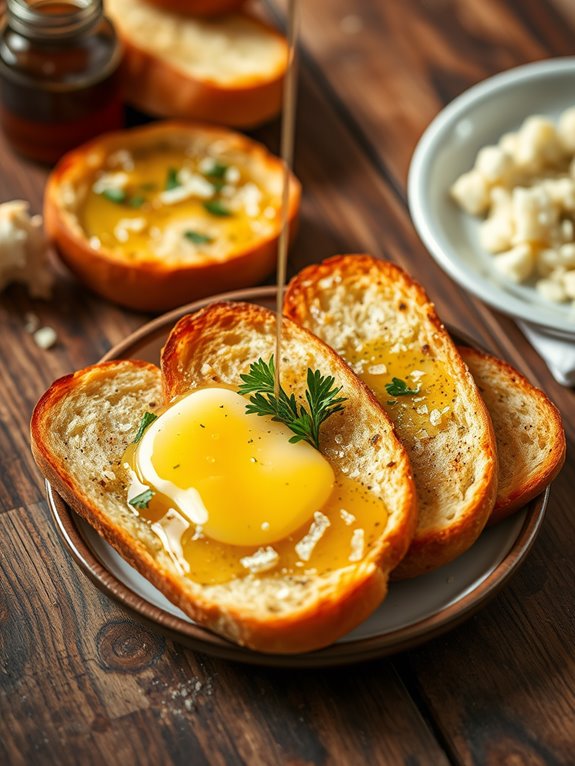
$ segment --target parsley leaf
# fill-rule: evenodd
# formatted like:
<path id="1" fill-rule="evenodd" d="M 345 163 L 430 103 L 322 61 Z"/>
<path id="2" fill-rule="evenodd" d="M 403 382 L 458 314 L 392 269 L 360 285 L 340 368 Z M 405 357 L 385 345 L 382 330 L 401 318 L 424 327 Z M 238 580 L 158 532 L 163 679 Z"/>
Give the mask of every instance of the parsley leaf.
<path id="1" fill-rule="evenodd" d="M 143 205 L 146 200 L 144 196 L 142 195 L 134 195 L 133 197 L 129 198 L 128 203 L 132 208 L 139 208 Z"/>
<path id="2" fill-rule="evenodd" d="M 178 179 L 178 171 L 175 167 L 170 167 L 167 172 L 165 184 L 165 190 L 171 190 L 180 186 L 181 185 Z"/>
<path id="3" fill-rule="evenodd" d="M 403 380 L 396 377 L 392 377 L 392 382 L 385 385 L 385 388 L 388 394 L 392 396 L 396 396 L 413 395 L 419 393 L 420 389 L 419 388 L 413 389 L 409 388 L 407 383 Z"/>
<path id="4" fill-rule="evenodd" d="M 193 230 L 186 230 L 183 236 L 188 240 L 196 244 L 205 244 L 213 242 L 213 238 L 200 232 Z"/>
<path id="5" fill-rule="evenodd" d="M 288 440 L 293 443 L 304 440 L 319 450 L 319 432 L 321 424 L 331 415 L 342 410 L 347 397 L 337 397 L 342 388 L 334 386 L 334 378 L 330 376 L 322 376 L 319 370 L 312 371 L 308 367 L 306 398 L 308 407 L 298 404 L 294 394 L 288 395 L 281 385 L 277 397 L 275 391 L 275 365 L 273 354 L 267 363 L 261 358 L 251 364 L 249 373 L 240 376 L 244 384 L 238 389 L 241 395 L 250 395 L 250 404 L 246 405 L 246 414 L 269 415 L 274 421 L 283 422 L 295 435 Z"/>
<path id="6" fill-rule="evenodd" d="M 140 423 L 138 430 L 134 438 L 133 443 L 138 443 L 141 439 L 145 431 L 151 423 L 155 421 L 158 416 L 150 412 L 145 412 Z"/>
<path id="7" fill-rule="evenodd" d="M 208 200 L 203 203 L 203 207 L 211 214 L 215 216 L 223 217 L 227 217 L 232 215 L 232 211 L 224 205 L 221 201 L 217 200 Z"/>
<path id="8" fill-rule="evenodd" d="M 147 508 L 151 499 L 155 494 L 152 489 L 147 489 L 130 500 L 129 499 L 129 504 L 138 509 L 142 510 Z"/>
<path id="9" fill-rule="evenodd" d="M 118 188 L 108 188 L 110 189 L 105 189 L 101 192 L 101 196 L 108 200 L 117 204 L 121 204 L 125 202 L 127 196 L 125 190 Z"/>
<path id="10" fill-rule="evenodd" d="M 211 178 L 224 179 L 229 166 L 224 164 L 217 161 L 214 161 L 213 165 L 208 170 L 204 172 L 204 175 Z"/>

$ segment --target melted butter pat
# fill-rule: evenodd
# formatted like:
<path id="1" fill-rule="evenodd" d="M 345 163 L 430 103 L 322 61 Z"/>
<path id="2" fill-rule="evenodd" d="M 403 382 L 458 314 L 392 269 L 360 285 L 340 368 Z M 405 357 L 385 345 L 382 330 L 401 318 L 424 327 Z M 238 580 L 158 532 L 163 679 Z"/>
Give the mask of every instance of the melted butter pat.
<path id="1" fill-rule="evenodd" d="M 435 436 L 442 429 L 452 410 L 456 395 L 452 377 L 447 374 L 443 363 L 424 350 L 408 345 L 397 344 L 391 348 L 382 338 L 345 349 L 343 355 L 359 376 L 372 390 L 396 426 L 400 439 L 409 446 L 420 440 Z M 391 384 L 394 377 L 404 380 L 409 389 L 417 389 L 417 394 L 395 395 L 388 393 L 386 385 Z"/>
<path id="2" fill-rule="evenodd" d="M 183 149 L 160 145 L 146 150 L 140 149 L 129 154 L 129 162 L 123 168 L 109 162 L 94 178 L 78 211 L 79 223 L 94 248 L 102 247 L 124 258 L 135 260 L 151 260 L 194 262 L 217 260 L 219 256 L 242 250 L 252 242 L 277 230 L 280 202 L 279 195 L 272 195 L 244 169 L 219 157 L 216 162 L 228 167 L 228 178 L 209 175 L 209 159 L 188 156 Z M 205 205 L 215 201 L 231 215 L 215 215 L 207 211 Z M 171 192 L 166 188 L 169 172 L 177 172 L 181 182 Z M 110 200 L 110 188 L 113 194 L 125 197 L 122 201 Z"/>
<path id="3" fill-rule="evenodd" d="M 163 505 L 175 507 L 195 527 L 200 527 L 206 537 L 230 545 L 264 545 L 283 539 L 304 524 L 328 499 L 333 487 L 334 475 L 330 464 L 319 452 L 305 442 L 289 443 L 293 434 L 285 425 L 254 415 L 245 415 L 246 399 L 229 389 L 206 388 L 188 394 L 166 410 L 146 431 L 135 453 L 135 468 L 142 482 L 154 489 Z"/>
<path id="4" fill-rule="evenodd" d="M 334 471 L 325 458 L 306 443 L 290 444 L 291 432 L 285 426 L 254 415 L 245 415 L 245 399 L 229 389 L 201 389 L 179 400 L 148 428 L 138 446 L 127 451 L 126 460 L 136 471 L 139 479 L 156 491 L 147 508 L 131 509 L 147 520 L 181 573 L 201 584 L 221 583 L 250 574 L 283 577 L 287 576 L 306 577 L 348 566 L 364 557 L 380 535 L 388 519 L 384 504 L 359 482 Z"/>

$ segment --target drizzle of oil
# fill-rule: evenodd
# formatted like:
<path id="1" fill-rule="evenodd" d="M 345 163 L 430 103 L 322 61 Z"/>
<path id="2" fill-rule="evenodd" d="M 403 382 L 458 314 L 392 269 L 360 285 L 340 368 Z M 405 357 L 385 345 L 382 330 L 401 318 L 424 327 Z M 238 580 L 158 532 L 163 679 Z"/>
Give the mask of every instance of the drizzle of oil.
<path id="1" fill-rule="evenodd" d="M 278 395 L 280 386 L 281 349 L 283 313 L 283 295 L 286 278 L 289 235 L 288 223 L 290 174 L 293 163 L 293 154 L 295 127 L 297 83 L 297 65 L 296 56 L 298 21 L 298 0 L 289 0 L 288 7 L 288 66 L 284 82 L 281 136 L 281 157 L 283 164 L 283 176 L 282 201 L 280 214 L 281 226 L 278 244 L 277 269 L 276 318 L 275 380 L 276 395 Z"/>
<path id="2" fill-rule="evenodd" d="M 294 533 L 271 546 L 278 556 L 277 565 L 260 574 L 279 578 L 316 576 L 350 565 L 354 562 L 354 549 L 358 560 L 363 559 L 380 536 L 388 517 L 384 503 L 359 482 L 338 472 L 332 496 L 320 511 L 329 519 L 329 525 L 312 549 L 308 561 L 300 558 L 296 546 L 309 531 L 311 520 Z M 200 585 L 224 583 L 236 577 L 242 577 L 250 572 L 241 560 L 256 553 L 257 547 L 228 545 L 203 536 L 200 531 L 171 505 L 169 499 L 157 493 L 145 509 L 131 509 L 151 525 L 181 573 Z M 360 529 L 363 543 L 359 552 L 352 541 Z"/>
<path id="3" fill-rule="evenodd" d="M 434 356 L 429 347 L 421 347 L 412 343 L 390 345 L 383 338 L 372 341 L 349 345 L 343 352 L 344 357 L 362 379 L 372 390 L 396 426 L 399 437 L 408 446 L 412 446 L 416 441 L 435 436 L 445 425 L 446 420 L 451 417 L 455 400 L 457 395 L 452 378 L 446 371 L 444 362 Z M 404 381 L 409 389 L 416 390 L 415 394 L 397 395 L 390 394 L 386 387 L 391 384 L 394 377 Z"/>

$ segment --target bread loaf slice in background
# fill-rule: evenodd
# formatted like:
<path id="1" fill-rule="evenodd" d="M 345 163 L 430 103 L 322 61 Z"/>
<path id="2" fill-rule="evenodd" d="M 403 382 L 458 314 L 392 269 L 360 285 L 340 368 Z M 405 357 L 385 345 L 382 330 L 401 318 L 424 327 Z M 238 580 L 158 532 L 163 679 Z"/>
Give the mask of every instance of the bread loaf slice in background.
<path id="1" fill-rule="evenodd" d="M 386 593 L 390 570 L 401 560 L 412 538 L 416 520 L 415 492 L 408 457 L 395 435 L 391 424 L 370 393 L 332 350 L 304 329 L 286 319 L 282 357 L 282 384 L 299 398 L 303 394 L 308 366 L 333 376 L 347 398 L 344 412 L 335 413 L 322 425 L 320 446 L 335 471 L 363 477 L 367 492 L 382 505 L 381 525 L 359 560 L 346 559 L 346 565 L 312 574 L 304 570 L 251 573 L 217 584 L 201 584 L 182 574 L 145 518 L 127 504 L 129 477 L 123 458 L 145 411 L 156 409 L 162 399 L 160 370 L 144 362 L 122 361 L 96 365 L 56 381 L 38 403 L 31 424 L 33 454 L 41 470 L 66 501 L 93 526 L 128 561 L 192 619 L 239 644 L 266 652 L 292 653 L 311 650 L 329 644 L 360 623 L 380 604 Z M 267 360 L 275 351 L 275 314 L 254 305 L 220 304 L 182 319 L 171 333 L 163 353 L 164 385 L 169 397 L 202 387 L 218 384 L 238 389 L 241 376 L 259 356 Z M 234 510 L 234 496 L 229 494 L 230 512 Z M 264 498 L 272 511 L 274 498 Z"/>
<path id="2" fill-rule="evenodd" d="M 144 0 L 105 0 L 105 11 L 116 27 L 125 49 L 122 67 L 125 96 L 128 102 L 152 115 L 196 120 L 238 127 L 251 127 L 266 121 L 278 114 L 281 108 L 283 80 L 288 60 L 287 42 L 281 34 L 264 22 L 246 12 L 242 12 L 207 18 L 192 17 L 149 4 Z"/>
<path id="3" fill-rule="evenodd" d="M 173 12 L 193 16 L 215 16 L 236 11 L 246 4 L 246 0 L 145 0 L 159 8 Z"/>
<path id="4" fill-rule="evenodd" d="M 291 281 L 286 292 L 284 310 L 289 317 L 309 329 L 336 350 L 376 392 L 376 396 L 393 421 L 412 462 L 417 493 L 419 517 L 416 533 L 408 552 L 393 574 L 398 578 L 412 577 L 432 570 L 454 559 L 470 547 L 484 528 L 494 505 L 497 485 L 497 467 L 495 439 L 490 418 L 473 379 L 423 289 L 397 266 L 365 255 L 338 256 L 306 268 Z M 394 377 L 414 394 L 391 393 L 402 389 L 401 383 L 393 384 Z"/>
<path id="5" fill-rule="evenodd" d="M 497 443 L 498 463 L 498 490 L 494 508 L 488 523 L 495 523 L 503 519 L 535 497 L 555 478 L 564 463 L 566 448 L 565 436 L 558 410 L 545 394 L 507 363 L 473 348 L 459 346 L 459 352 L 473 375 L 491 416 Z"/>

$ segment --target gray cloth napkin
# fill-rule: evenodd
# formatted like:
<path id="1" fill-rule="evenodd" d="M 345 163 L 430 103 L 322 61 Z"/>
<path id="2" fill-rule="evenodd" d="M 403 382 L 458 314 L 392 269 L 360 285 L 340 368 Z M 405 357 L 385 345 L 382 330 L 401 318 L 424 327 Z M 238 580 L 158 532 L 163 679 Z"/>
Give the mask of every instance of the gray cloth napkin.
<path id="1" fill-rule="evenodd" d="M 575 386 L 575 337 L 573 340 L 563 339 L 549 334 L 541 329 L 525 322 L 519 321 L 518 325 L 532 345 L 547 364 L 554 378 L 561 384 L 565 386 Z"/>

